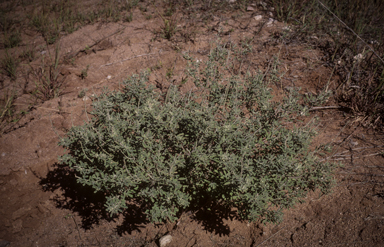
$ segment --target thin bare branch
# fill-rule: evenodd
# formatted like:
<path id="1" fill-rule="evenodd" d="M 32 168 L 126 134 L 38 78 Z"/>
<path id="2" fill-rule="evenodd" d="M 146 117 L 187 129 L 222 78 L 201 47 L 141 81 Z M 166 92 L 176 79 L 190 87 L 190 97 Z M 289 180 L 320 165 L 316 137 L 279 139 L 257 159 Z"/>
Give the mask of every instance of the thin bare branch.
<path id="1" fill-rule="evenodd" d="M 276 235 L 282 230 L 286 227 L 284 227 L 282 228 L 274 234 L 272 235 L 268 238 L 256 246 L 257 247 L 263 244 L 267 241 L 269 240 Z"/>

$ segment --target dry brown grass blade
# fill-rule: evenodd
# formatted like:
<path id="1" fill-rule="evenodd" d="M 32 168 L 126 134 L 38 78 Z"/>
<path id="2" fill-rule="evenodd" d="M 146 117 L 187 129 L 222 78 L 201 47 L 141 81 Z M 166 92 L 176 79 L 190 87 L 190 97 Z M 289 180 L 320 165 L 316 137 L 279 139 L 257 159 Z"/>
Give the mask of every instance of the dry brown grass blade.
<path id="1" fill-rule="evenodd" d="M 384 61 L 376 51 L 366 42 L 352 29 L 345 23 L 335 14 L 324 4 L 319 0 L 316 0 L 319 4 L 334 16 L 339 22 L 343 24 L 345 28 L 346 28 L 350 31 L 359 39 L 371 50 L 380 61 L 384 64 Z"/>
<path id="2" fill-rule="evenodd" d="M 87 45 L 87 49 L 91 49 L 92 48 L 97 45 L 104 40 L 105 40 L 123 31 L 127 27 L 122 27 L 124 28 L 119 29 L 113 33 L 100 39 L 96 41 L 92 44 L 88 46 Z M 83 49 L 76 51 L 67 55 L 66 58 L 69 59 L 77 56 L 79 53 L 87 51 L 86 50 L 86 49 Z"/>

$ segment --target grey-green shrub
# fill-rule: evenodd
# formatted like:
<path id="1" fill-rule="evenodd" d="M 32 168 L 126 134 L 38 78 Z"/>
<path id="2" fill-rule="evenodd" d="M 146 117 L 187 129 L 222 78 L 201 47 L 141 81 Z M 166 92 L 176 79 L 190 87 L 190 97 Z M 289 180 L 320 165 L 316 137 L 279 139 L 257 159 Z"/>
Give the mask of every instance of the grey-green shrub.
<path id="1" fill-rule="evenodd" d="M 242 218 L 254 221 L 261 217 L 265 220 L 275 222 L 281 219 L 281 210 L 291 206 L 309 190 L 317 188 L 327 190 L 331 184 L 330 174 L 332 166 L 326 163 L 320 163 L 308 149 L 314 131 L 308 126 L 298 128 L 291 124 L 293 119 L 305 109 L 298 103 L 298 99 L 291 93 L 280 103 L 271 101 L 271 92 L 262 74 L 239 76 L 225 76 L 225 66 L 228 56 L 219 56 L 218 53 L 226 52 L 224 46 L 218 46 L 210 55 L 208 60 L 205 64 L 193 61 L 189 56 L 184 56 L 190 59 L 186 73 L 196 86 L 195 90 L 184 94 L 179 91 L 177 86 L 171 86 L 167 93 L 158 93 L 152 86 L 148 85 L 148 72 L 132 76 L 124 82 L 124 91 L 105 92 L 96 98 L 93 103 L 92 119 L 82 126 L 73 126 L 59 144 L 71 152 L 61 157 L 61 162 L 68 165 L 76 171 L 78 182 L 92 187 L 96 191 L 104 191 L 107 199 L 106 208 L 112 214 L 117 214 L 127 208 L 127 201 L 135 201 L 146 205 L 148 217 L 155 222 L 167 220 L 174 221 L 182 211 L 210 202 L 216 202 L 228 207 L 235 207 Z"/>

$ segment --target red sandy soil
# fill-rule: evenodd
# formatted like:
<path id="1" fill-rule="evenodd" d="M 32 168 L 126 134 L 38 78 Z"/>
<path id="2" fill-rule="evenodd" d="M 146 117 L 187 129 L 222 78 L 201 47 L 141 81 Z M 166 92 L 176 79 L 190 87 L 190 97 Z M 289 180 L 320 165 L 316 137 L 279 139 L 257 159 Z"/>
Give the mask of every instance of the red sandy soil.
<path id="1" fill-rule="evenodd" d="M 119 217 L 110 218 L 103 208 L 103 197 L 79 186 L 71 171 L 58 163 L 58 156 L 66 152 L 56 144 L 71 126 L 81 124 L 88 119 L 93 94 L 99 94 L 103 88 L 118 89 L 125 78 L 146 68 L 154 68 L 149 83 L 159 82 L 166 87 L 172 81 L 180 82 L 186 65 L 181 53 L 187 52 L 196 59 L 206 60 L 209 49 L 218 37 L 229 42 L 238 43 L 246 38 L 253 38 L 252 44 L 254 48 L 251 69 L 265 72 L 274 56 L 279 57 L 282 80 L 274 88 L 292 86 L 301 87 L 301 93 L 317 93 L 330 80 L 330 87 L 334 88 L 338 82 L 338 76 L 331 76 L 332 68 L 326 66 L 323 52 L 311 45 L 297 42 L 285 42 L 282 36 L 286 25 L 276 21 L 270 25 L 264 25 L 269 19 L 264 15 L 262 20 L 254 19 L 260 10 L 256 9 L 235 18 L 228 14 L 213 15 L 206 23 L 179 16 L 178 31 L 170 41 L 156 36 L 153 32 L 160 30 L 161 19 L 157 17 L 149 20 L 138 10 L 133 11 L 134 19 L 129 23 L 100 23 L 87 26 L 60 39 L 60 51 L 63 58 L 75 55 L 71 62 L 63 60 L 60 66 L 61 77 L 66 84 L 61 96 L 41 103 L 31 104 L 35 99 L 31 92 L 35 84 L 21 76 L 14 82 L 2 74 L 2 92 L 16 85 L 20 89 L 15 105 L 17 110 L 29 110 L 18 122 L 8 125 L 0 139 L 0 239 L 10 241 L 12 246 L 158 246 L 160 237 L 169 234 L 174 238 L 168 246 L 384 246 L 384 159 L 380 153 L 384 144 L 382 134 L 359 126 L 354 120 L 345 117 L 345 112 L 334 109 L 312 111 L 310 117 L 319 117 L 318 134 L 313 144 L 317 145 L 330 143 L 334 149 L 324 159 L 340 161 L 344 166 L 336 170 L 335 175 L 337 183 L 332 193 L 320 197 L 318 192 L 309 193 L 306 202 L 286 211 L 283 222 L 277 225 L 245 222 L 238 219 L 235 212 L 223 212 L 218 208 L 209 213 L 199 211 L 183 215 L 177 223 L 155 224 L 149 223 L 138 207 L 134 205 Z M 54 45 L 47 48 L 41 35 L 37 34 L 30 36 L 23 34 L 23 42 L 34 44 L 37 54 L 54 51 Z M 82 80 L 81 73 L 89 65 L 88 76 Z M 172 78 L 166 78 L 167 68 L 173 68 Z M 22 51 L 20 47 L 9 50 L 15 54 Z M 36 59 L 30 66 L 39 66 L 40 60 Z M 193 86 L 188 84 L 181 88 L 186 91 Z M 84 95 L 79 95 L 83 89 L 87 89 Z M 185 39 L 192 32 L 191 38 Z"/>

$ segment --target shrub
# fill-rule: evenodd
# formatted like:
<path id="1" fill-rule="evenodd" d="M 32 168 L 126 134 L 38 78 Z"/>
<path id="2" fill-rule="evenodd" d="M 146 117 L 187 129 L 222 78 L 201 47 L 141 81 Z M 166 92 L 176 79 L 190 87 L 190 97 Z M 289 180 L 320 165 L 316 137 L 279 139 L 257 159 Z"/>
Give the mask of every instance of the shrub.
<path id="1" fill-rule="evenodd" d="M 31 69 L 29 74 L 31 74 L 33 78 L 31 78 L 35 84 L 35 89 L 32 94 L 39 100 L 43 102 L 54 98 L 62 95 L 63 88 L 65 83 L 64 78 L 60 76 L 60 44 L 58 44 L 55 49 L 55 54 L 54 58 L 49 52 L 48 58 L 42 57 L 42 63 L 40 67 L 35 68 L 29 65 Z"/>
<path id="2" fill-rule="evenodd" d="M 61 162 L 68 165 L 76 171 L 79 183 L 90 186 L 96 191 L 103 191 L 107 197 L 106 208 L 112 214 L 121 213 L 127 206 L 127 201 L 135 201 L 145 206 L 148 217 L 155 222 L 167 220 L 175 221 L 182 211 L 201 206 L 208 202 L 215 202 L 227 207 L 236 207 L 241 218 L 255 221 L 262 217 L 265 221 L 277 222 L 281 217 L 281 210 L 291 206 L 309 190 L 317 188 L 328 190 L 331 184 L 330 172 L 332 165 L 325 163 L 320 163 L 308 148 L 314 132 L 310 125 L 299 128 L 292 125 L 293 120 L 305 110 L 298 102 L 292 91 L 281 103 L 273 102 L 270 90 L 262 74 L 239 76 L 224 76 L 224 65 L 229 56 L 218 56 L 218 52 L 228 52 L 224 46 L 212 52 L 207 63 L 189 61 L 189 66 L 186 72 L 198 89 L 182 95 L 177 86 L 171 86 L 166 93 L 158 93 L 152 86 L 148 86 L 148 72 L 133 76 L 123 82 L 125 86 L 122 92 L 106 90 L 94 100 L 92 114 L 93 118 L 82 126 L 73 126 L 59 144 L 71 152 L 61 157 Z"/>
<path id="3" fill-rule="evenodd" d="M 3 72 L 11 78 L 11 80 L 16 80 L 17 76 L 17 68 L 19 64 L 19 62 L 11 53 L 10 55 L 7 49 L 6 52 L 6 53 L 4 58 L 0 61 L 0 65 L 3 70 Z"/>
<path id="4" fill-rule="evenodd" d="M 19 45 L 21 42 L 22 41 L 20 32 L 16 31 L 14 31 L 9 34 L 5 33 L 4 36 L 4 47 L 7 48 L 11 48 L 19 46 Z"/>

